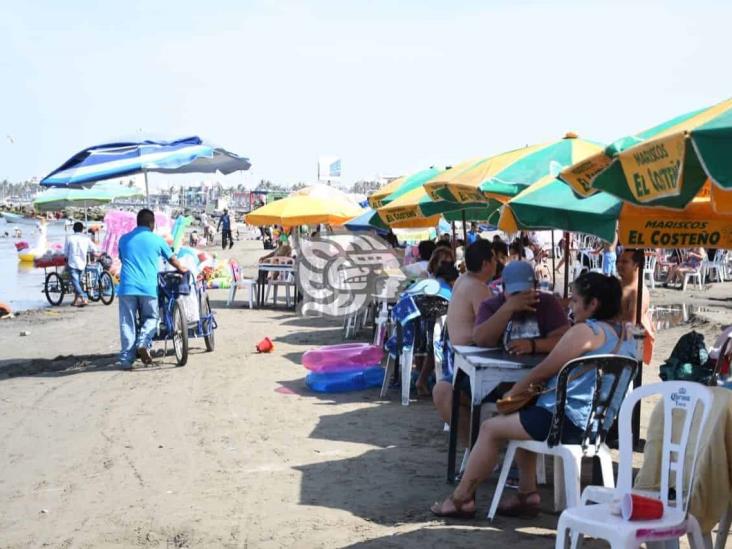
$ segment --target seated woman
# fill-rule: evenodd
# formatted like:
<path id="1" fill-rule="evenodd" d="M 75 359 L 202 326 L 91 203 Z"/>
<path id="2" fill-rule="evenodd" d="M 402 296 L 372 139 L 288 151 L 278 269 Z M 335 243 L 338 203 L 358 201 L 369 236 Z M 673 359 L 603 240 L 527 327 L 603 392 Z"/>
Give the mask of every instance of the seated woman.
<path id="1" fill-rule="evenodd" d="M 277 263 L 282 258 L 290 258 L 292 255 L 292 249 L 288 242 L 287 235 L 283 234 L 278 238 L 280 238 L 278 247 L 273 251 L 259 258 L 258 263 L 268 262 Z"/>
<path id="2" fill-rule="evenodd" d="M 523 392 L 533 383 L 546 383 L 548 388 L 556 387 L 559 372 L 567 362 L 578 357 L 609 353 L 635 356 L 635 345 L 632 338 L 623 338 L 622 324 L 616 320 L 620 312 L 622 291 L 618 279 L 597 273 L 585 273 L 575 281 L 571 304 L 577 323 L 567 331 L 556 346 L 544 360 L 535 367 L 504 396 L 510 396 Z M 509 440 L 546 440 L 556 405 L 556 392 L 552 390 L 540 396 L 536 403 L 510 415 L 492 417 L 482 423 L 478 439 L 470 454 L 467 466 L 461 481 L 452 494 L 441 503 L 435 503 L 431 509 L 436 516 L 470 518 L 475 515 L 476 508 L 474 494 L 478 485 L 490 475 L 496 466 L 500 451 Z M 594 370 L 569 381 L 562 441 L 568 443 L 578 443 L 589 419 L 594 386 Z M 520 450 L 515 453 L 520 473 L 519 490 L 513 501 L 499 506 L 498 513 L 509 516 L 537 516 L 541 499 L 536 489 L 535 463 L 536 454 Z"/>
<path id="3" fill-rule="evenodd" d="M 668 287 L 669 284 L 678 284 L 682 287 L 685 274 L 696 271 L 706 257 L 706 251 L 701 247 L 689 249 L 682 262 L 671 266 L 669 268 L 667 281 L 664 283 L 664 287 Z"/>
<path id="4" fill-rule="evenodd" d="M 452 287 L 459 274 L 454 265 L 455 260 L 453 251 L 450 247 L 438 246 L 434 250 L 428 263 L 427 270 L 430 279 L 436 280 L 440 286 L 440 291 L 436 294 L 449 301 L 452 294 Z M 431 396 L 431 391 L 429 385 L 429 378 L 434 370 L 434 359 L 431 355 L 422 355 L 417 358 L 416 363 L 420 373 L 415 383 L 416 388 L 419 396 Z M 426 351 L 423 347 L 419 347 L 420 352 Z M 423 283 L 417 282 L 413 287 Z"/>
<path id="5" fill-rule="evenodd" d="M 430 278 L 437 278 L 436 274 L 439 266 L 444 262 L 455 264 L 455 258 L 454 253 L 451 247 L 439 246 L 434 249 L 427 265 L 427 272 Z"/>

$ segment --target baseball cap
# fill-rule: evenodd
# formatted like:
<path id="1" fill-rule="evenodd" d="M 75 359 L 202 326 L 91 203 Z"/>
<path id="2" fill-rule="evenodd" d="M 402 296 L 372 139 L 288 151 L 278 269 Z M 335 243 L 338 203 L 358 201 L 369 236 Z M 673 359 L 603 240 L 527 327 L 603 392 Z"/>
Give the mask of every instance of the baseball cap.
<path id="1" fill-rule="evenodd" d="M 535 280 L 534 269 L 530 263 L 523 261 L 512 261 L 506 265 L 502 272 L 502 278 L 504 290 L 506 294 L 510 295 L 515 293 L 533 289 L 535 285 Z"/>

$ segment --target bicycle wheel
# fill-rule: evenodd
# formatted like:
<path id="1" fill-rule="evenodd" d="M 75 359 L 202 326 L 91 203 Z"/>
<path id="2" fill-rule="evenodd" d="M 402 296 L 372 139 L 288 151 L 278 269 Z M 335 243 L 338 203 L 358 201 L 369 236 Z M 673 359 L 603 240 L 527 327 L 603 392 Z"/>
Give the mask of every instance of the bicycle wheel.
<path id="1" fill-rule="evenodd" d="M 87 270 L 83 273 L 83 282 L 86 286 L 85 290 L 87 293 L 89 300 L 93 302 L 96 302 L 100 300 L 101 294 L 99 286 L 99 279 L 98 275 L 95 271 Z"/>
<path id="2" fill-rule="evenodd" d="M 173 325 L 173 332 L 172 336 L 173 344 L 176 360 L 178 366 L 183 366 L 187 363 L 188 353 L 188 326 L 186 321 L 180 304 L 176 301 L 173 307 L 172 313 Z"/>
<path id="3" fill-rule="evenodd" d="M 210 305 L 209 297 L 207 293 L 201 301 L 200 314 L 202 321 L 202 327 L 203 333 L 209 335 L 204 335 L 204 340 L 207 352 L 213 352 L 215 347 L 214 325 L 212 313 Z"/>
<path id="4" fill-rule="evenodd" d="M 99 289 L 99 293 L 101 301 L 104 305 L 109 305 L 113 302 L 115 295 L 115 291 L 114 284 L 113 280 L 111 276 L 108 272 L 104 271 L 100 275 L 98 283 Z"/>
<path id="5" fill-rule="evenodd" d="M 53 306 L 59 306 L 63 300 L 65 293 L 65 287 L 61 276 L 56 272 L 51 272 L 46 275 L 44 286 L 44 293 L 48 301 Z"/>

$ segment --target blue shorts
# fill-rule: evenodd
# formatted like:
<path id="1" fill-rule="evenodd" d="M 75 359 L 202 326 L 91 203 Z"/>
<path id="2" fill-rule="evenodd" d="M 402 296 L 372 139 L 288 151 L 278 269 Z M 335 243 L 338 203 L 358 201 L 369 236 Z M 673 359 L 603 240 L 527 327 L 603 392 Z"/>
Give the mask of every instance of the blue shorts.
<path id="1" fill-rule="evenodd" d="M 551 426 L 553 414 L 543 407 L 537 406 L 529 406 L 519 410 L 519 418 L 522 426 L 533 440 L 544 441 L 548 438 Z M 580 444 L 584 431 L 565 418 L 562 430 L 562 435 L 561 442 L 565 444 Z"/>
<path id="2" fill-rule="evenodd" d="M 615 252 L 603 252 L 602 270 L 603 274 L 607 276 L 614 275 L 616 270 L 616 264 L 617 256 Z"/>

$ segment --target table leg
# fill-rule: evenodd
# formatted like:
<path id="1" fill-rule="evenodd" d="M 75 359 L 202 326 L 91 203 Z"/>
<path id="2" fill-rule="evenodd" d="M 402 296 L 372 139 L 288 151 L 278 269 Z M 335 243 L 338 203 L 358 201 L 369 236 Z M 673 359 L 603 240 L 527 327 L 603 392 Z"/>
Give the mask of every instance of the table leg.
<path id="1" fill-rule="evenodd" d="M 477 404 L 473 402 L 471 409 L 470 426 L 470 450 L 472 450 L 479 436 L 481 411 L 482 405 L 479 403 Z M 472 496 L 475 498 L 477 497 L 477 487 Z M 473 394 L 471 389 L 471 402 L 473 399 Z"/>
<path id="2" fill-rule="evenodd" d="M 455 381 L 453 386 L 452 405 L 449 439 L 448 456 L 448 461 L 447 482 L 451 484 L 455 483 L 455 468 L 457 444 L 459 424 L 460 402 L 460 396 L 459 383 L 465 374 L 459 368 L 455 375 Z"/>
<path id="3" fill-rule="evenodd" d="M 564 491 L 565 482 L 563 462 L 561 461 L 565 459 L 555 455 L 552 456 L 553 464 L 553 480 L 554 502 L 554 512 L 560 512 L 566 508 L 565 489 Z"/>

